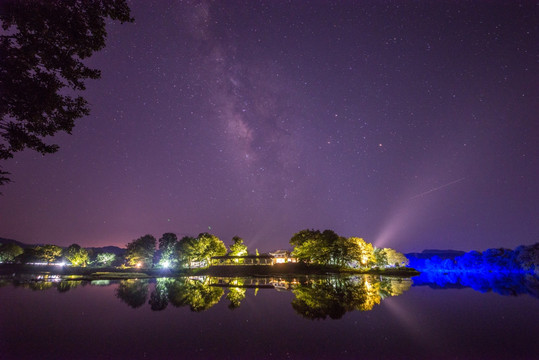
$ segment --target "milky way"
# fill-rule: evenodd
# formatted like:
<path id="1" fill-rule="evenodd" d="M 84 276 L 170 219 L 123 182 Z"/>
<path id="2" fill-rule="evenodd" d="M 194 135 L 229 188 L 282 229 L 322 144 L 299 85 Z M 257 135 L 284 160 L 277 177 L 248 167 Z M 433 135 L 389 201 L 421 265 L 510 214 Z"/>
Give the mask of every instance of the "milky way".
<path id="1" fill-rule="evenodd" d="M 109 23 L 107 47 L 88 60 L 88 65 L 102 69 L 102 79 L 90 82 L 84 95 L 91 104 L 91 115 L 78 121 L 73 134 L 55 136 L 61 151 L 45 157 L 25 151 L 4 164 L 15 182 L 3 188 L 0 209 L 0 236 L 30 243 L 80 244 L 84 246 L 123 245 L 147 232 L 157 237 L 166 231 L 189 236 L 208 230 L 229 244 L 233 235 L 242 236 L 252 252 L 286 248 L 292 234 L 304 228 L 331 229 L 344 236 L 361 236 L 379 246 L 389 246 L 405 252 L 432 248 L 477 249 L 528 244 L 538 241 L 539 184 L 538 143 L 538 12 L 533 1 L 416 2 L 240 1 L 156 1 L 130 2 L 135 24 Z"/>

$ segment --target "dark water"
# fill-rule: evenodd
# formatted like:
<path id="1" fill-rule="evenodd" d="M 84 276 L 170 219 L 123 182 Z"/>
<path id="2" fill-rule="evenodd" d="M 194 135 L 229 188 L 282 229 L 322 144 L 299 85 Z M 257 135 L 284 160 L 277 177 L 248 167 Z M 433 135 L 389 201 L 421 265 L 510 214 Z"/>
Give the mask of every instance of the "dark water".
<path id="1" fill-rule="evenodd" d="M 267 359 L 539 359 L 539 302 L 537 296 L 537 278 L 516 280 L 514 292 L 508 291 L 508 280 L 503 284 L 505 291 L 498 291 L 485 285 L 475 290 L 469 285 L 425 277 L 417 278 L 415 285 L 408 279 L 354 276 L 301 278 L 291 280 L 242 278 L 228 279 L 211 278 L 134 280 L 89 282 L 71 281 L 20 281 L 4 280 L 0 289 L 0 359 Z"/>

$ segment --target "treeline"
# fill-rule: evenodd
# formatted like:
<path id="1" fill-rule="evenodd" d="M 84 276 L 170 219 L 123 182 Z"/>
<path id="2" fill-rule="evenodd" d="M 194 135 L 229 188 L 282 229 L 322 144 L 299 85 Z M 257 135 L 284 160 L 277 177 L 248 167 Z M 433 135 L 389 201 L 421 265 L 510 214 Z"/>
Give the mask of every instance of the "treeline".
<path id="1" fill-rule="evenodd" d="M 239 236 L 234 236 L 229 251 L 223 241 L 213 234 L 207 233 L 201 233 L 196 237 L 186 236 L 178 240 L 176 234 L 172 233 L 165 233 L 158 241 L 151 235 L 146 235 L 127 244 L 127 249 L 125 258 L 127 266 L 148 268 L 154 266 L 166 268 L 177 267 L 204 267 L 209 265 L 211 257 L 224 255 L 237 256 L 247 255 L 247 247 Z"/>
<path id="2" fill-rule="evenodd" d="M 186 236 L 180 239 L 173 233 L 165 233 L 158 239 L 149 234 L 129 242 L 123 255 L 106 252 L 97 253 L 91 249 L 85 249 L 76 243 L 64 249 L 55 245 L 47 245 L 23 248 L 15 244 L 7 244 L 0 246 L 0 262 L 61 264 L 65 263 L 73 266 L 84 267 L 89 265 L 105 267 L 114 266 L 145 268 L 189 268 L 209 266 L 211 258 L 215 256 L 245 256 L 249 254 L 247 246 L 242 238 L 234 235 L 228 248 L 216 235 L 205 232 L 196 237 Z M 294 234 L 290 240 L 293 250 L 289 256 L 297 261 L 311 264 L 352 268 L 381 268 L 407 266 L 408 261 L 404 255 L 390 248 L 378 248 L 358 237 L 343 237 L 330 230 L 319 231 L 306 229 Z M 258 256 L 258 249 L 254 252 Z"/>
<path id="3" fill-rule="evenodd" d="M 34 246 L 29 246 L 23 247 L 14 243 L 6 243 L 0 245 L 0 263 L 40 264 L 69 264 L 73 266 L 84 267 L 88 265 L 99 266 L 109 266 L 118 265 L 122 258 L 115 253 L 96 250 L 92 248 L 83 248 L 77 244 L 73 244 L 66 248 L 51 244 Z M 121 249 L 117 248 L 122 253 Z"/>
<path id="4" fill-rule="evenodd" d="M 404 266 L 408 265 L 408 259 L 402 254 L 390 248 L 378 248 L 358 237 L 350 237 L 348 238 L 340 236 L 331 230 L 312 230 L 306 229 L 297 233 L 291 238 L 290 243 L 294 248 L 292 255 L 300 261 L 316 264 L 325 265 L 335 265 L 344 267 L 359 268 L 379 268 Z"/>
<path id="5" fill-rule="evenodd" d="M 495 248 L 486 250 L 482 252 L 475 251 L 471 251 L 455 257 L 445 257 L 437 255 L 426 258 L 418 254 L 408 254 L 407 256 L 410 262 L 410 266 L 419 271 L 426 272 L 465 272 L 469 271 L 480 272 L 526 272 L 539 274 L 539 243 L 528 246 L 521 245 L 513 250 L 501 248 Z"/>
<path id="6" fill-rule="evenodd" d="M 50 244 L 24 248 L 14 243 L 0 244 L 0 263 L 42 264 L 53 264 L 60 265 L 67 264 L 79 267 L 93 266 L 100 267 L 120 266 L 125 267 L 150 268 L 155 266 L 165 268 L 180 267 L 196 267 L 207 266 L 211 257 L 224 255 L 239 256 L 248 255 L 247 247 L 239 236 L 233 237 L 229 250 L 217 236 L 207 233 L 202 233 L 195 237 L 186 236 L 178 240 L 175 233 L 166 233 L 158 240 L 152 235 L 145 235 L 128 243 L 122 255 L 111 252 L 96 252 L 89 248 L 84 248 L 77 244 L 64 248 Z"/>

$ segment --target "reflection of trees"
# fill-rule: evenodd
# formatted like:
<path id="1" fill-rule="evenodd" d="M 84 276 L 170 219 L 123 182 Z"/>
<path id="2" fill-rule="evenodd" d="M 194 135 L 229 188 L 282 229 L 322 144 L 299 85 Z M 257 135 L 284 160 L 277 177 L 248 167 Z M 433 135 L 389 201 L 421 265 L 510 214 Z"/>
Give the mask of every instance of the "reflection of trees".
<path id="1" fill-rule="evenodd" d="M 168 303 L 168 286 L 172 283 L 173 279 L 167 278 L 157 278 L 156 281 L 155 289 L 151 292 L 150 297 L 149 303 L 152 310 L 157 311 L 163 310 L 167 307 Z"/>
<path id="2" fill-rule="evenodd" d="M 149 281 L 146 279 L 129 279 L 127 280 L 122 280 L 116 290 L 116 297 L 118 298 L 133 308 L 138 308 L 146 303 L 146 299 L 148 295 L 148 285 Z"/>
<path id="3" fill-rule="evenodd" d="M 242 300 L 245 299 L 246 293 L 246 288 L 241 288 L 244 284 L 244 279 L 240 278 L 236 278 L 229 283 L 228 293 L 226 297 L 230 302 L 228 307 L 232 310 L 238 308 L 240 305 Z"/>
<path id="4" fill-rule="evenodd" d="M 66 292 L 82 284 L 82 281 L 79 281 L 67 280 L 65 281 L 60 281 L 57 285 L 57 290 L 62 293 Z"/>
<path id="5" fill-rule="evenodd" d="M 492 291 L 501 295 L 507 295 L 514 296 L 524 294 L 528 294 L 539 299 L 539 279 L 535 276 L 531 274 L 521 273 L 500 273 L 454 272 L 445 273 L 435 272 L 425 272 L 413 279 L 414 286 L 419 286 L 426 285 L 432 288 L 461 288 L 470 287 L 475 290 L 481 292 L 488 292 Z"/>
<path id="6" fill-rule="evenodd" d="M 381 278 L 380 285 L 380 294 L 383 299 L 387 297 L 402 295 L 405 291 L 409 290 L 412 284 L 409 278 L 401 278 L 393 277 L 387 278 Z"/>
<path id="7" fill-rule="evenodd" d="M 390 278 L 385 278 L 380 280 L 367 276 L 353 277 L 348 278 L 330 277 L 313 280 L 306 283 L 295 286 L 293 292 L 296 297 L 292 302 L 292 306 L 297 313 L 308 319 L 324 319 L 328 316 L 333 319 L 340 319 L 346 312 L 355 310 L 364 311 L 371 310 L 375 305 L 379 304 L 382 298 L 388 296 L 394 296 L 400 294 L 408 289 L 411 284 L 409 280 L 401 280 Z"/>
<path id="8" fill-rule="evenodd" d="M 31 275 L 31 277 L 26 276 L 21 278 L 4 282 L 5 285 L 9 284 L 13 284 L 14 286 L 29 289 L 36 291 L 42 291 L 51 289 L 56 288 L 57 292 L 63 293 L 68 291 L 81 285 L 85 285 L 87 282 L 80 280 L 62 280 L 59 276 L 55 275 L 38 275 L 40 276 Z"/>
<path id="9" fill-rule="evenodd" d="M 50 281 L 31 281 L 33 282 L 23 283 L 21 285 L 22 287 L 32 289 L 30 290 L 41 291 L 50 289 L 53 287 L 54 283 Z"/>
<path id="10" fill-rule="evenodd" d="M 226 297 L 230 302 L 229 306 L 228 307 L 232 310 L 237 308 L 240 306 L 241 302 L 246 296 L 246 289 L 244 288 L 232 287 L 233 288 L 229 288 L 228 293 Z"/>
<path id="11" fill-rule="evenodd" d="M 168 288 L 169 302 L 176 307 L 189 306 L 192 311 L 199 312 L 207 310 L 219 302 L 224 293 L 223 289 L 219 287 L 214 287 L 204 282 L 187 278 L 178 278 L 180 279 L 175 279 L 169 284 Z"/>

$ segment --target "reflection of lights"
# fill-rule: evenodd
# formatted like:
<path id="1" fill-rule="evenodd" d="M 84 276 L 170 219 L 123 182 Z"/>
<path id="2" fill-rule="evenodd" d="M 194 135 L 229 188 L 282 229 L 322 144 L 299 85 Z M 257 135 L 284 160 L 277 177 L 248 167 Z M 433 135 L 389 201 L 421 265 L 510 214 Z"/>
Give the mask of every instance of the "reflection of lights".
<path id="1" fill-rule="evenodd" d="M 38 262 L 31 262 L 26 264 L 30 265 L 47 266 L 65 266 L 69 265 L 64 262 L 56 263 Z"/>
<path id="2" fill-rule="evenodd" d="M 366 278 L 365 281 L 365 287 L 369 292 L 372 288 L 372 285 L 370 283 Z"/>

